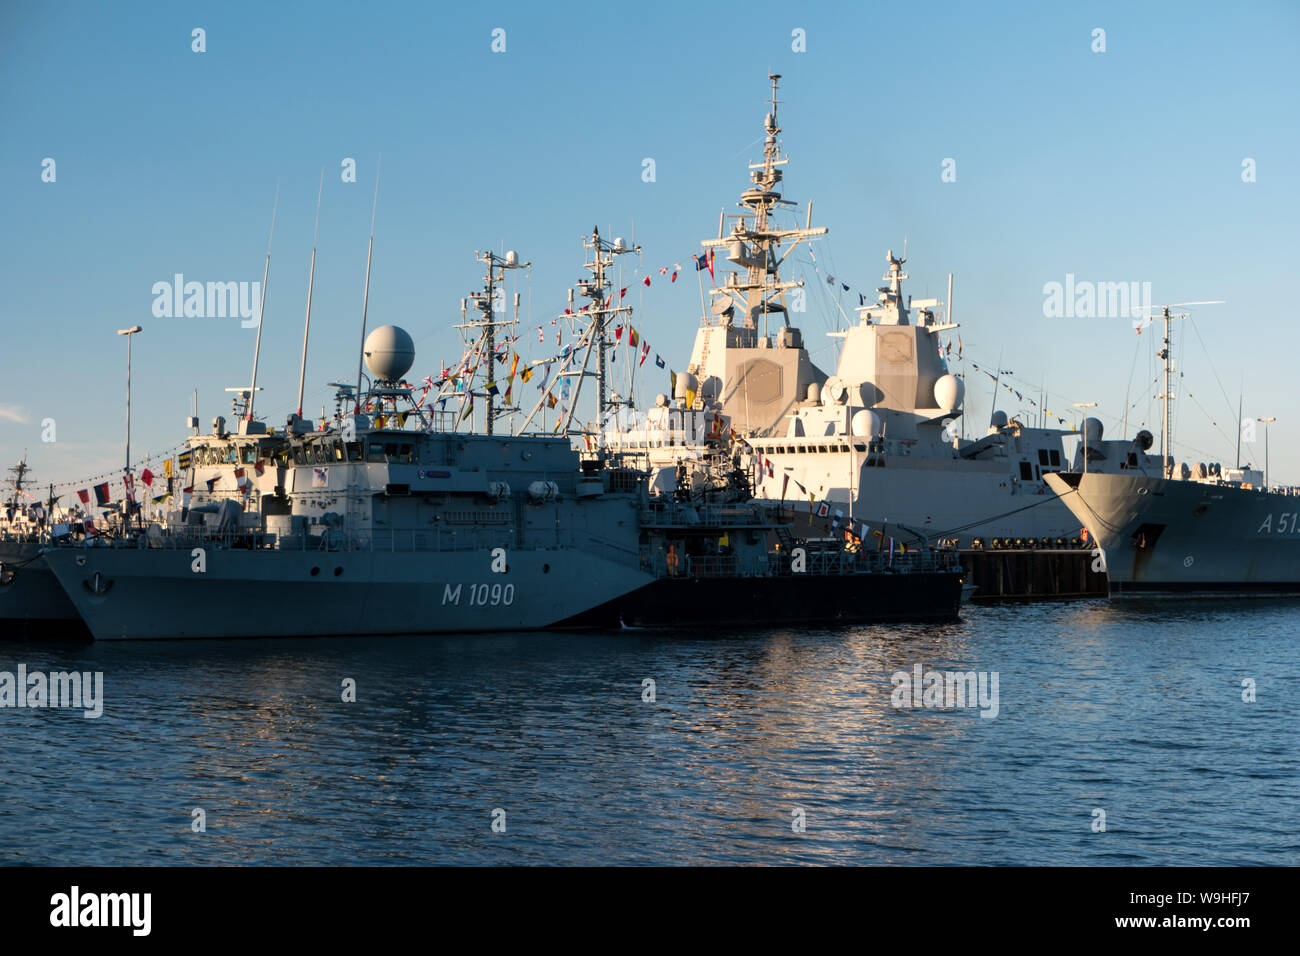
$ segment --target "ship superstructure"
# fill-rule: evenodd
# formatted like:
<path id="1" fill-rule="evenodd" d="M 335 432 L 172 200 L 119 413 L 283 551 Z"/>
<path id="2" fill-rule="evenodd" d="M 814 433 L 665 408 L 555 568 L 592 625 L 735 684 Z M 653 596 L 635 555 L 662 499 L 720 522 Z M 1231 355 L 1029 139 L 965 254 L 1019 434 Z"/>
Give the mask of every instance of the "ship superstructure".
<path id="1" fill-rule="evenodd" d="M 911 299 L 904 290 L 906 258 L 888 252 L 885 277 L 874 302 L 864 302 L 850 327 L 827 333 L 840 339 L 837 366 L 829 376 L 813 363 L 788 301 L 801 292 L 802 282 L 782 273 L 792 249 L 827 232 L 812 225 L 810 209 L 803 229 L 777 229 L 773 214 L 795 205 L 780 192 L 788 159 L 781 152 L 777 114 L 777 75 L 771 75 L 771 103 L 764 121 L 764 161 L 750 165 L 752 184 L 741 196 L 742 214 L 701 246 L 722 271 L 693 344 L 690 364 L 667 403 L 668 414 L 696 411 L 727 424 L 747 456 L 757 498 L 778 507 L 804 502 L 808 533 L 827 533 L 846 524 L 879 535 L 903 525 L 962 548 L 1080 546 L 1080 524 L 1044 483 L 1044 476 L 1071 467 L 1066 439 L 1078 442 L 1079 432 L 1031 426 L 998 410 L 973 438 L 961 437 L 965 381 L 948 367 L 943 337 L 959 327 L 951 318 L 951 301 Z M 656 450 L 662 466 L 690 454 L 677 447 Z"/>
<path id="2" fill-rule="evenodd" d="M 777 428 L 798 399 L 825 380 L 826 374 L 813 363 L 803 343 L 802 332 L 792 324 L 792 291 L 802 292 L 803 281 L 783 278 L 782 270 L 796 247 L 828 233 L 824 227 L 812 227 L 810 206 L 804 228 L 780 228 L 774 214 L 795 204 L 784 197 L 782 184 L 788 159 L 780 152 L 777 93 L 780 74 L 771 74 L 771 104 L 764 120 L 764 149 L 762 162 L 749 164 L 751 185 L 742 193 L 738 206 L 745 211 L 733 216 L 730 229 L 720 220 L 718 237 L 701 242 L 712 276 L 718 255 L 738 268 L 724 272 L 722 284 L 711 290 L 709 311 L 702 319 L 690 357 L 688 390 L 704 409 L 722 406 L 739 434 L 765 434 Z"/>

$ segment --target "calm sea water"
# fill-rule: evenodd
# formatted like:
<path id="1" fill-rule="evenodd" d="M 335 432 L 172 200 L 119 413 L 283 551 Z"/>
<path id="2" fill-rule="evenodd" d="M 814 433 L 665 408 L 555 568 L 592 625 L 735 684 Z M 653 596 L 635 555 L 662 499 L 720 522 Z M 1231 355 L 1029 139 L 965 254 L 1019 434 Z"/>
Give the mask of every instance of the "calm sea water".
<path id="1" fill-rule="evenodd" d="M 155 643 L 0 642 L 0 669 L 103 671 L 106 714 L 93 721 L 72 710 L 0 710 L 0 861 L 12 864 L 789 864 L 1300 864 L 1300 603 L 1200 601 L 1129 606 L 1087 602 L 971 607 L 956 626 L 790 631 L 762 627 L 726 634 L 621 633 Z M 919 664 L 936 669 L 999 672 L 999 714 L 987 720 L 977 710 L 899 709 L 891 706 L 890 674 Z M 206 833 L 191 832 L 193 808 L 206 811 Z M 356 680 L 357 702 L 341 701 L 344 678 Z M 1245 678 L 1255 680 L 1257 701 L 1241 700 Z M 655 702 L 642 701 L 645 678 L 655 680 Z M 1106 832 L 1093 832 L 1096 808 L 1106 811 Z M 496 809 L 505 811 L 505 833 L 491 829 Z M 801 809 L 806 829 L 791 827 Z"/>

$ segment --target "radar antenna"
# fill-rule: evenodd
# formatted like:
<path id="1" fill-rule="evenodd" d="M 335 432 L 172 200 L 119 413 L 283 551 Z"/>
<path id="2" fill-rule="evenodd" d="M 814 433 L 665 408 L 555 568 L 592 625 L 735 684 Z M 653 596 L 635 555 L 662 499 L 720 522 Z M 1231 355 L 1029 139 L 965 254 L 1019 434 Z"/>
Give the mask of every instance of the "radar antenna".
<path id="1" fill-rule="evenodd" d="M 736 220 L 727 236 L 721 227 L 718 238 L 701 241 L 704 250 L 725 249 L 727 261 L 741 267 L 745 272 L 728 272 L 723 284 L 710 291 L 710 296 L 721 301 L 713 303 L 709 311 L 722 316 L 727 329 L 742 332 L 732 344 L 748 346 L 754 344 L 760 331 L 759 320 L 762 319 L 761 335 L 768 335 L 767 316 L 772 313 L 789 314 L 784 298 L 785 290 L 803 286 L 803 281 L 782 281 L 779 270 L 801 241 L 826 235 L 828 229 L 811 227 L 811 202 L 808 209 L 807 224 L 804 229 L 777 229 L 770 225 L 770 216 L 779 207 L 793 207 L 797 203 L 784 198 L 779 188 L 788 158 L 782 155 L 777 137 L 779 133 L 777 92 L 781 75 L 769 74 L 771 89 L 769 110 L 764 120 L 764 155 L 762 163 L 749 163 L 752 186 L 743 193 L 738 205 L 747 211 L 731 217 Z M 707 314 L 702 320 L 705 325 L 715 321 Z M 782 254 L 782 243 L 790 243 Z"/>
<path id="2" fill-rule="evenodd" d="M 1174 368 L 1172 341 L 1172 320 L 1176 318 L 1186 318 L 1190 313 L 1170 311 L 1180 307 L 1225 304 L 1224 300 L 1199 301 L 1174 303 L 1165 305 L 1141 307 L 1141 311 L 1158 311 L 1164 324 L 1164 335 L 1162 348 L 1159 354 L 1164 363 L 1163 372 L 1162 413 L 1161 446 L 1162 475 L 1167 478 L 1171 477 L 1173 464 L 1171 454 L 1173 441 L 1172 432 L 1171 404 L 1173 400 L 1172 379 Z M 1149 314 L 1144 321 L 1136 322 L 1139 333 L 1152 319 Z"/>

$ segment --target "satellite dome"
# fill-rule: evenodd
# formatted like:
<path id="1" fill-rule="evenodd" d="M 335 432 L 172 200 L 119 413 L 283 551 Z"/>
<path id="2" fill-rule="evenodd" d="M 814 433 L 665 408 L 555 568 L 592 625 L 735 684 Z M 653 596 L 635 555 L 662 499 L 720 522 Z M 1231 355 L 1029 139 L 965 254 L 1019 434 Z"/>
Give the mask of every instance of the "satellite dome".
<path id="1" fill-rule="evenodd" d="M 415 357 L 414 342 L 405 330 L 393 325 L 386 325 L 374 329 L 365 340 L 363 351 L 367 367 L 377 380 L 392 382 L 400 380 L 413 365 Z"/>
<path id="2" fill-rule="evenodd" d="M 874 439 L 880 437 L 883 430 L 880 416 L 872 410 L 866 409 L 861 409 L 853 414 L 851 421 L 851 431 L 854 436 L 868 437 Z"/>
<path id="3" fill-rule="evenodd" d="M 997 428 L 1003 428 L 1007 427 L 1008 419 L 1006 412 L 1001 410 L 997 410 L 993 413 L 991 421 L 993 426 Z"/>
<path id="4" fill-rule="evenodd" d="M 964 396 L 964 384 L 962 380 L 951 374 L 946 374 L 938 378 L 933 389 L 937 407 L 946 411 L 953 411 L 961 407 Z"/>
<path id="5" fill-rule="evenodd" d="M 1096 444 L 1102 441 L 1104 430 L 1103 424 L 1099 419 L 1090 417 L 1084 421 L 1084 431 L 1086 436 L 1086 440 L 1091 444 Z"/>

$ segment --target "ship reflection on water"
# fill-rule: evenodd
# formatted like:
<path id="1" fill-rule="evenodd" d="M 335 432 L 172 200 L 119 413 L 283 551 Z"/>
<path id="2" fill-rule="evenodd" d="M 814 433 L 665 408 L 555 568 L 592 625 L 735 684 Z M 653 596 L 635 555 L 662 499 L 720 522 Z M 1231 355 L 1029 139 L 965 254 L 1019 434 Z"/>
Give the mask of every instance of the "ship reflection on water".
<path id="1" fill-rule="evenodd" d="M 972 607 L 958 625 L 830 630 L 763 630 L 703 635 L 640 631 L 400 638 L 102 644 L 7 642 L 7 657 L 35 668 L 104 671 L 105 716 L 95 721 L 55 711 L 6 711 L 3 781 L 14 798 L 0 812 L 0 847 L 9 863 L 453 863 L 477 864 L 594 863 L 1296 863 L 1297 764 L 1288 707 L 1300 684 L 1290 651 L 1298 606 L 1168 605 L 1135 628 L 1132 609 L 1098 602 Z M 982 719 L 978 707 L 894 707 L 892 673 L 928 670 L 1000 674 L 997 718 Z M 1242 702 L 1240 680 L 1253 675 L 1261 689 L 1256 703 Z M 1095 808 L 1108 812 L 1108 832 L 1092 832 Z M 193 832 L 194 809 L 203 809 L 207 832 Z M 344 702 L 345 681 L 355 681 L 356 702 Z"/>

